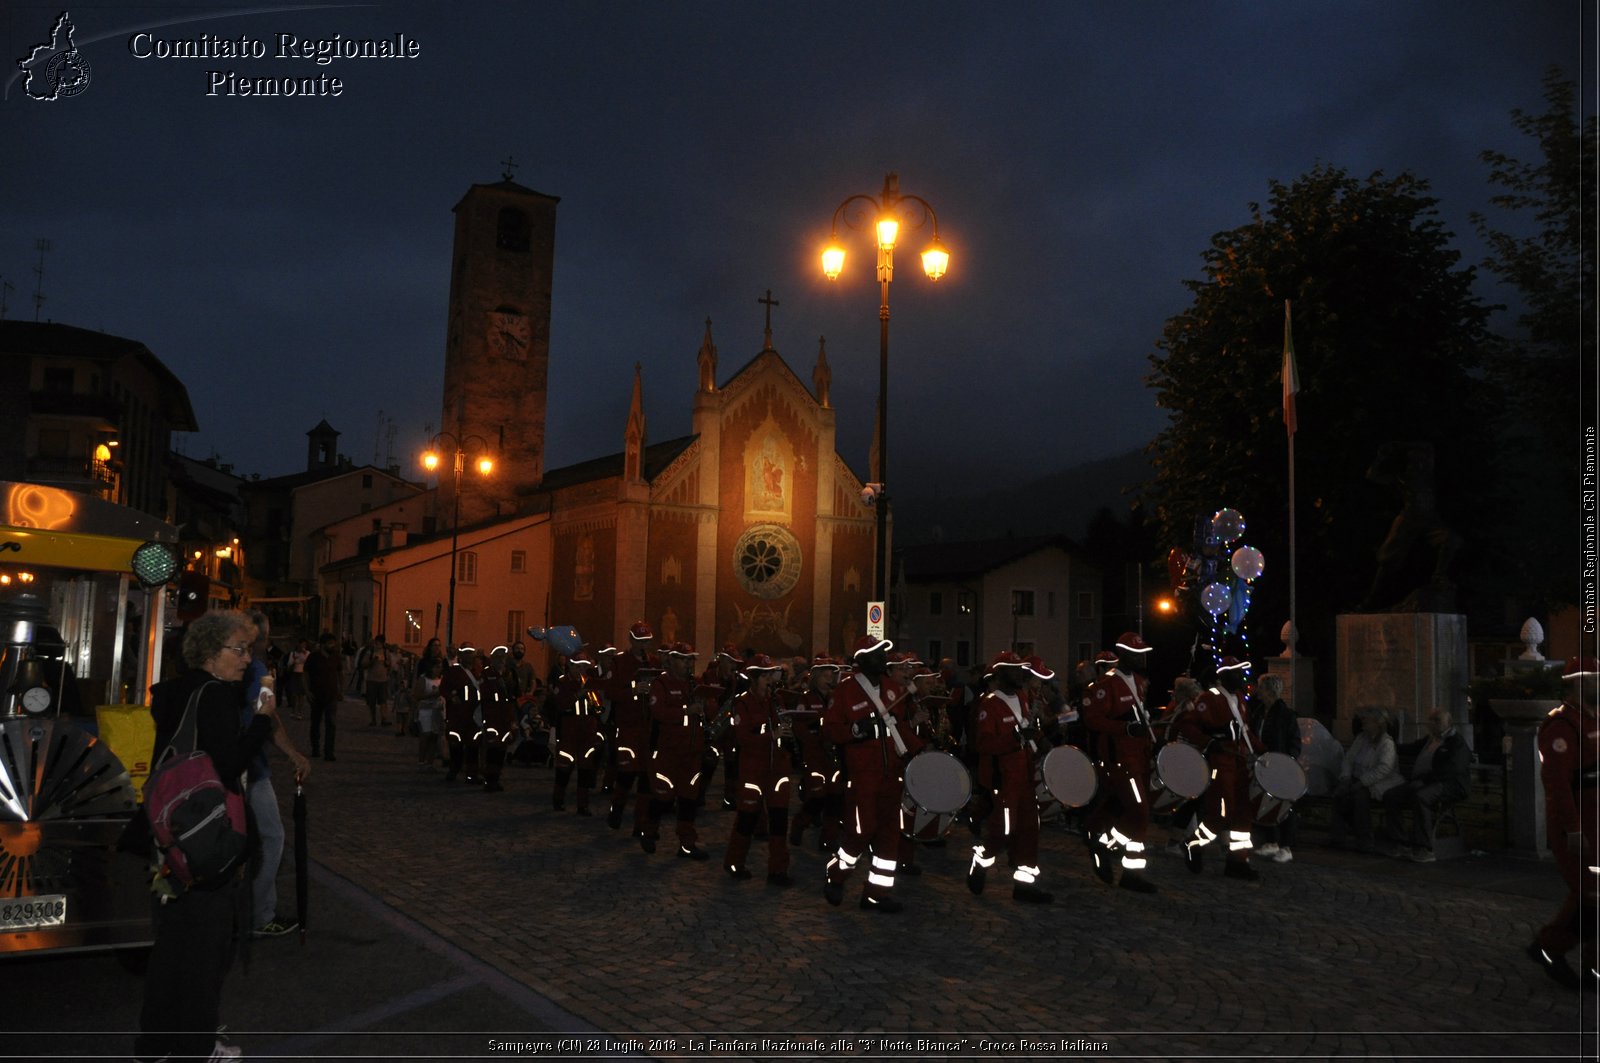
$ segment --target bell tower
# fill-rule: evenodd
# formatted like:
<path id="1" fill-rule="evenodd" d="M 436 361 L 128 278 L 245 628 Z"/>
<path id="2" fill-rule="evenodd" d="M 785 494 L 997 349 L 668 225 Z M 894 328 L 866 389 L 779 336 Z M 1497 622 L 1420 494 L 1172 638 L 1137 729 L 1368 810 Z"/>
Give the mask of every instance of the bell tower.
<path id="1" fill-rule="evenodd" d="M 545 431 L 554 237 L 558 199 L 512 182 L 509 169 L 498 184 L 474 184 L 456 206 L 440 431 L 455 436 L 468 451 L 468 468 L 462 479 L 461 523 L 516 514 L 518 499 L 542 482 Z M 492 476 L 479 479 L 470 462 L 485 447 L 496 462 Z M 440 476 L 440 500 L 446 508 L 453 502 L 453 478 L 447 469 Z"/>

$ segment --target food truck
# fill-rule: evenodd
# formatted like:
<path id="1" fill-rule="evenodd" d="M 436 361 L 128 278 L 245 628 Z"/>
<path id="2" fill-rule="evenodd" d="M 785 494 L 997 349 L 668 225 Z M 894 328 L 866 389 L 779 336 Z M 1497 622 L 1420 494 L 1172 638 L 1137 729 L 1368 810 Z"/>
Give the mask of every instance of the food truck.
<path id="1" fill-rule="evenodd" d="M 147 514 L 86 495 L 37 484 L 0 481 L 0 956 L 141 946 L 152 941 L 149 873 L 143 862 L 115 848 L 129 820 L 138 810 L 139 788 L 149 768 L 153 730 L 147 706 L 149 685 L 159 678 L 168 584 L 180 566 L 176 528 Z"/>

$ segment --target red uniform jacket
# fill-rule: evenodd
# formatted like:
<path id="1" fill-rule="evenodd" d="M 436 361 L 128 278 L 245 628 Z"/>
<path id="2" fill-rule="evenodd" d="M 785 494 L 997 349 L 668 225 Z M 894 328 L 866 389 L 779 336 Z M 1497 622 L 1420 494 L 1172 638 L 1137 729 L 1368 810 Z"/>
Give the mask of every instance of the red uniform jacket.
<path id="1" fill-rule="evenodd" d="M 1600 762 L 1600 721 L 1570 703 L 1564 703 L 1546 717 L 1539 731 L 1538 746 L 1541 757 L 1541 774 L 1545 791 L 1548 845 L 1559 855 L 1566 852 L 1566 835 L 1582 831 L 1593 846 L 1596 839 L 1596 804 L 1592 790 L 1580 798 L 1580 788 L 1597 786 L 1596 772 Z"/>
<path id="2" fill-rule="evenodd" d="M 747 691 L 734 700 L 733 707 L 733 725 L 740 751 L 739 772 L 741 781 L 757 783 L 766 789 L 785 776 L 793 780 L 794 770 L 790 749 L 781 744 L 778 735 L 778 701 L 772 693 L 759 700 L 753 691 Z"/>
<path id="3" fill-rule="evenodd" d="M 1015 695 L 1015 711 L 1005 695 L 996 691 L 983 695 L 975 704 L 974 740 L 978 756 L 978 781 L 982 786 L 1032 794 L 1034 753 L 1019 732 L 1022 721 L 1028 720 L 1028 699 L 1025 690 Z"/>
<path id="4" fill-rule="evenodd" d="M 1081 716 L 1084 725 L 1095 739 L 1098 759 L 1132 765 L 1148 764 L 1152 742 L 1150 737 L 1130 737 L 1127 732 L 1127 725 L 1140 719 L 1139 710 L 1144 705 L 1148 690 L 1148 681 L 1143 675 L 1128 675 L 1116 669 L 1098 678 L 1086 691 Z"/>
<path id="5" fill-rule="evenodd" d="M 852 783 L 857 785 L 870 780 L 900 782 L 903 778 L 903 765 L 893 739 L 878 716 L 877 708 L 861 684 L 869 682 L 860 672 L 838 683 L 824 718 L 824 734 L 843 749 L 846 771 Z M 905 722 L 904 703 L 895 704 L 903 690 L 885 678 L 877 695 L 894 719 L 908 756 L 917 753 L 922 745 Z M 856 738 L 851 728 L 859 722 L 865 737 Z"/>
<path id="6" fill-rule="evenodd" d="M 1196 700 L 1193 708 L 1177 721 L 1176 728 L 1181 736 L 1204 751 L 1209 747 L 1208 761 L 1215 761 L 1225 758 L 1244 758 L 1266 751 L 1264 746 L 1246 721 L 1246 709 L 1242 694 L 1233 695 L 1238 712 L 1237 720 L 1226 692 L 1213 688 L 1201 694 Z"/>
<path id="7" fill-rule="evenodd" d="M 693 679 L 677 679 L 663 672 L 653 682 L 650 693 L 649 711 L 657 727 L 656 749 L 664 753 L 690 753 L 699 757 L 704 745 L 705 718 L 699 705 L 691 707 L 689 698 L 696 685 Z"/>

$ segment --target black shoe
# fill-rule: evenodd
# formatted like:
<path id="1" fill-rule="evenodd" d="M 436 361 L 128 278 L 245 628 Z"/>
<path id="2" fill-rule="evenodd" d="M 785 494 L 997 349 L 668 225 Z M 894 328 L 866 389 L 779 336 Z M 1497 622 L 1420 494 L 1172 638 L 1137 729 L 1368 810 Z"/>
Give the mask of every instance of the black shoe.
<path id="1" fill-rule="evenodd" d="M 1013 887 L 1013 899 L 1029 903 L 1044 904 L 1049 904 L 1053 902 L 1053 895 L 1031 884 L 1023 883 L 1015 883 Z"/>
<path id="2" fill-rule="evenodd" d="M 733 879 L 740 881 L 748 880 L 752 878 L 752 873 L 748 868 L 729 865 L 725 865 L 725 869 Z"/>
<path id="3" fill-rule="evenodd" d="M 587 804 L 580 804 L 576 810 L 576 814 L 582 816 L 591 816 L 592 812 Z"/>
<path id="4" fill-rule="evenodd" d="M 966 878 L 967 888 L 975 895 L 982 895 L 985 886 L 986 874 L 986 868 L 974 862 L 969 868 Z"/>
<path id="5" fill-rule="evenodd" d="M 900 913 L 903 909 L 903 904 L 892 897 L 873 898 L 863 894 L 858 905 L 863 909 L 888 914 Z"/>
<path id="6" fill-rule="evenodd" d="M 1230 861 L 1225 864 L 1225 876 L 1252 883 L 1259 882 L 1261 874 L 1244 861 Z"/>
<path id="7" fill-rule="evenodd" d="M 470 785 L 478 783 L 480 780 L 478 776 L 469 772 L 465 777 L 465 782 Z"/>
<path id="8" fill-rule="evenodd" d="M 485 792 L 490 793 L 496 793 L 503 792 L 503 786 L 497 781 L 486 782 L 484 788 Z"/>
<path id="9" fill-rule="evenodd" d="M 1186 866 L 1191 873 L 1198 874 L 1202 872 L 1203 866 L 1203 855 L 1201 847 L 1196 845 L 1186 844 L 1183 853 Z"/>
<path id="10" fill-rule="evenodd" d="M 838 883 L 831 881 L 825 881 L 823 892 L 825 898 L 829 904 L 836 907 L 841 905 L 843 896 L 843 883 Z"/>
<path id="11" fill-rule="evenodd" d="M 898 865 L 898 873 L 902 875 L 919 876 L 922 874 L 922 869 L 917 865 L 913 863 L 902 863 Z"/>
<path id="12" fill-rule="evenodd" d="M 1117 884 L 1122 888 L 1134 892 L 1144 894 L 1153 894 L 1157 892 L 1157 887 L 1152 883 L 1134 871 L 1123 870 Z"/>
<path id="13" fill-rule="evenodd" d="M 1120 866 L 1116 856 L 1112 851 L 1091 841 L 1090 846 L 1094 869 L 1097 878 L 1107 885 L 1113 886 L 1117 885 Z"/>
<path id="14" fill-rule="evenodd" d="M 1526 952 L 1544 971 L 1547 976 L 1565 988 L 1575 990 L 1580 987 L 1580 977 L 1563 955 L 1552 956 L 1535 941 L 1527 947 Z"/>
<path id="15" fill-rule="evenodd" d="M 635 832 L 635 837 L 638 841 L 643 851 L 647 854 L 653 854 L 656 852 L 657 842 L 655 838 L 644 834 L 640 832 Z"/>
<path id="16" fill-rule="evenodd" d="M 606 820 L 608 827 L 613 830 L 620 829 L 622 818 L 622 810 L 614 807 L 608 812 Z"/>
<path id="17" fill-rule="evenodd" d="M 678 851 L 678 857 L 690 859 L 697 861 L 705 861 L 709 859 L 709 854 L 704 850 L 696 846 L 685 846 L 680 844 Z"/>
<path id="18" fill-rule="evenodd" d="M 783 887 L 787 887 L 793 884 L 793 880 L 786 872 L 773 872 L 766 875 L 766 881 L 768 885 Z"/>

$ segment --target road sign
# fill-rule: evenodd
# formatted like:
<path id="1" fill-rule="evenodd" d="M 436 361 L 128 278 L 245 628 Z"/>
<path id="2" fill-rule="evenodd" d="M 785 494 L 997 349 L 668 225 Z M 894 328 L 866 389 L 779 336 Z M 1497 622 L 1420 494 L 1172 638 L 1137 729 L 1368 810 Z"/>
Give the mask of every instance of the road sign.
<path id="1" fill-rule="evenodd" d="M 867 634 L 876 639 L 882 640 L 885 636 L 884 613 L 884 602 L 880 601 L 867 602 Z"/>

